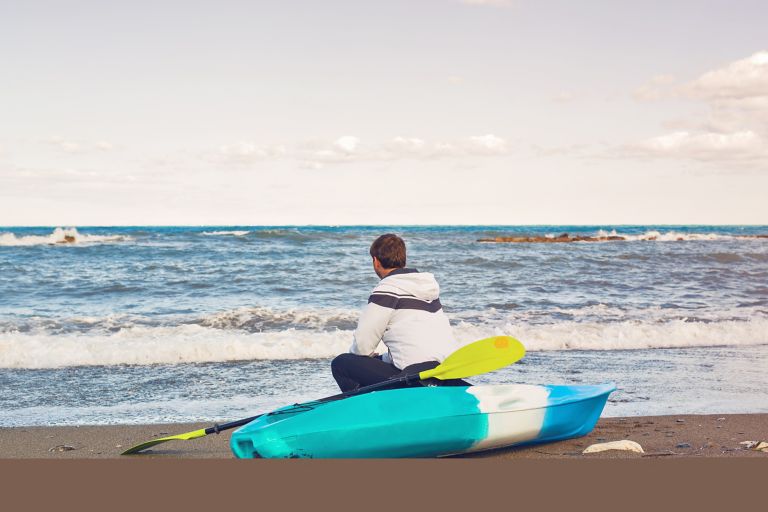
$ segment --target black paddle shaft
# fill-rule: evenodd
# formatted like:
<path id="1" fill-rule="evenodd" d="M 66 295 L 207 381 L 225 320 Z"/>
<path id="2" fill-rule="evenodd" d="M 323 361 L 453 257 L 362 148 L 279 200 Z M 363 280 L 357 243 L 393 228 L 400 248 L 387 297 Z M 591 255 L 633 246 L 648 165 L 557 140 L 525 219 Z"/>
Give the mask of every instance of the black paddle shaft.
<path id="1" fill-rule="evenodd" d="M 420 380 L 418 373 L 414 373 L 387 380 L 382 382 L 366 386 L 306 403 L 307 404 L 320 403 L 338 400 L 357 395 L 388 388 L 395 385 L 403 383 L 409 385 Z M 263 416 L 273 414 L 273 412 L 256 415 L 252 417 L 234 421 L 220 425 L 216 424 L 204 430 L 206 435 L 215 433 L 217 434 L 223 431 L 239 427 L 247 424 Z M 306 405 L 304 404 L 294 404 L 294 406 Z"/>

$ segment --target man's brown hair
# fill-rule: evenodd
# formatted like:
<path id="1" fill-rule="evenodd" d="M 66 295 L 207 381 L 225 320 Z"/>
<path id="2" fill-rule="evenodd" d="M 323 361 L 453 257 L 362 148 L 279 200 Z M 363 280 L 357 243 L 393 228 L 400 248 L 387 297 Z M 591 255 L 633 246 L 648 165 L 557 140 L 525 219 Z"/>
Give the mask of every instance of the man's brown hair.
<path id="1" fill-rule="evenodd" d="M 384 268 L 401 268 L 406 266 L 406 247 L 404 242 L 399 236 L 390 233 L 379 236 L 372 244 L 370 248 L 370 255 L 377 258 Z"/>

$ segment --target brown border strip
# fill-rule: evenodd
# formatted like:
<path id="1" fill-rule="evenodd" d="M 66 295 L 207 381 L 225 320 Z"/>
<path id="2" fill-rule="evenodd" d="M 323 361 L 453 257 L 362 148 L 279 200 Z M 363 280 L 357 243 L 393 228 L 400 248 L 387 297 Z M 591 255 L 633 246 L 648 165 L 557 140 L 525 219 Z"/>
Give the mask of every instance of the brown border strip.
<path id="1" fill-rule="evenodd" d="M 228 510 L 233 507 L 261 512 L 268 510 L 324 510 L 328 508 L 367 512 L 377 510 L 462 510 L 470 512 L 520 510 L 524 505 L 534 511 L 565 507 L 569 510 L 691 510 L 746 510 L 764 502 L 764 478 L 768 471 L 768 458 L 762 459 L 584 460 L 261 460 L 0 460 L 1 501 L 3 510 L 150 510 Z"/>

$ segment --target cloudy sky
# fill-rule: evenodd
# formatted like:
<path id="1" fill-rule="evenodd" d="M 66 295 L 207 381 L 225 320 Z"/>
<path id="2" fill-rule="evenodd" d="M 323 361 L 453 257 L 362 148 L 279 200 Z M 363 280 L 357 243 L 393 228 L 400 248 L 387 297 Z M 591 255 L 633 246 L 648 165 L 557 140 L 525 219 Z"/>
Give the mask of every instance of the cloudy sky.
<path id="1" fill-rule="evenodd" d="M 551 0 L 161 1 L 133 0 L 129 2 L 0 0 L 0 225 L 277 224 L 703 224 L 768 223 L 768 3 L 761 1 L 557 1 Z"/>

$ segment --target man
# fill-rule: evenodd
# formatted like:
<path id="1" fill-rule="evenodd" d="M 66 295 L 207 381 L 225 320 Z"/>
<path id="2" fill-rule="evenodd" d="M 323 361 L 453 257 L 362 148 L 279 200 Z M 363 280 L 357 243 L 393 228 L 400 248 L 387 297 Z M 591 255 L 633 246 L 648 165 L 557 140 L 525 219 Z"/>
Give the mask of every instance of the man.
<path id="1" fill-rule="evenodd" d="M 459 347 L 454 337 L 447 317 L 443 311 L 439 298 L 439 286 L 432 274 L 406 268 L 406 249 L 404 241 L 395 234 L 386 234 L 377 238 L 369 248 L 374 270 L 381 280 L 372 293 L 360 318 L 349 353 L 339 355 L 332 362 L 332 373 L 342 391 L 349 391 L 402 375 L 416 373 L 433 368 Z M 430 378 L 431 384 L 469 385 L 462 380 L 444 381 Z M 382 341 L 386 350 L 382 355 L 376 354 L 376 349 Z"/>

